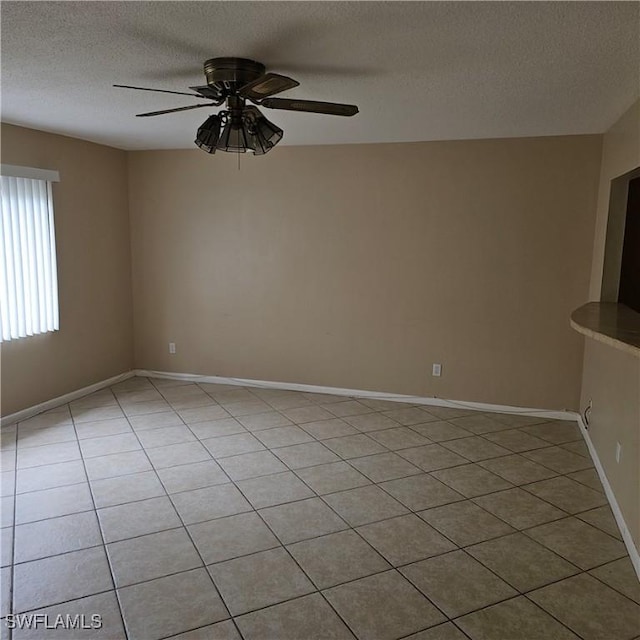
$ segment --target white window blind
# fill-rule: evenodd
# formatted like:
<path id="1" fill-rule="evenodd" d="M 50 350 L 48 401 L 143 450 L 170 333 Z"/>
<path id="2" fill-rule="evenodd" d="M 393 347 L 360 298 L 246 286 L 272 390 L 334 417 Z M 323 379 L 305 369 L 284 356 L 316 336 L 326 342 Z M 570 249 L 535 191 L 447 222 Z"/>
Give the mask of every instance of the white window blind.
<path id="1" fill-rule="evenodd" d="M 16 177 L 17 171 L 6 171 L 4 166 L 0 177 L 1 197 L 0 262 L 0 342 L 42 333 L 58 330 L 59 322 L 57 275 L 53 207 L 51 180 L 57 177 L 55 172 L 42 172 L 44 180 L 32 177 L 34 173 L 22 173 L 30 177 Z"/>

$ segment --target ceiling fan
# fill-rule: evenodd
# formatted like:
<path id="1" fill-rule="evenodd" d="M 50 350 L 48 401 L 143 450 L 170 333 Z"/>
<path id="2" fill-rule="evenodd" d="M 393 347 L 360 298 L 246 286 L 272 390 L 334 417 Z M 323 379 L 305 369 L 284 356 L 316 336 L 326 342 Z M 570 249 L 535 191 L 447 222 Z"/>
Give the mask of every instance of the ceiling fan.
<path id="1" fill-rule="evenodd" d="M 198 129 L 195 144 L 208 153 L 213 153 L 217 150 L 240 153 L 250 150 L 256 155 L 263 155 L 272 149 L 283 137 L 283 131 L 267 119 L 256 106 L 247 105 L 247 100 L 258 106 L 274 109 L 343 116 L 352 116 L 358 113 L 358 107 L 354 105 L 314 101 L 277 98 L 270 97 L 300 85 L 298 81 L 283 75 L 268 72 L 262 63 L 243 58 L 223 57 L 209 59 L 203 64 L 207 85 L 189 87 L 194 93 L 148 88 L 116 84 L 115 87 L 182 95 L 208 100 L 208 102 L 182 107 L 139 114 L 136 117 L 147 117 L 206 107 L 215 107 L 226 103 L 226 108 L 218 113 L 210 116 Z"/>

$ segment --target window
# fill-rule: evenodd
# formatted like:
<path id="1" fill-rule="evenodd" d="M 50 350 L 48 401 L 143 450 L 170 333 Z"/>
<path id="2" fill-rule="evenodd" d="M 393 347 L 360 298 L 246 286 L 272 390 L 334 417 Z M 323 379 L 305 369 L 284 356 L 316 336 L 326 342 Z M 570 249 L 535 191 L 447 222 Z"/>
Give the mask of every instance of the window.
<path id="1" fill-rule="evenodd" d="M 7 341 L 59 329 L 58 295 L 52 190 L 52 182 L 59 180 L 57 172 L 6 165 L 2 165 L 0 173 L 1 201 L 0 246 L 0 341 Z"/>

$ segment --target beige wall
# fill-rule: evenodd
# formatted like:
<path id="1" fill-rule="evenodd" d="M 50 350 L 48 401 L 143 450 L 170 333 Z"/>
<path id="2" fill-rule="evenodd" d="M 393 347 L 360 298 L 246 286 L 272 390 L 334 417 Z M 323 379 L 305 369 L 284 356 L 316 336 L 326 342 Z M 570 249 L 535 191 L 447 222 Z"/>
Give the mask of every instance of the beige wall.
<path id="1" fill-rule="evenodd" d="M 555 409 L 578 408 L 582 360 L 582 339 L 568 328 L 569 313 L 588 296 L 601 144 L 600 135 L 523 139 L 312 147 L 280 147 L 265 158 L 242 157 L 239 171 L 235 157 L 225 154 L 209 156 L 198 150 L 133 152 L 129 154 L 136 367 L 151 369 L 315 384 Z M 430 377 L 433 362 L 443 363 L 442 378 Z M 177 353 L 169 356 L 167 342 L 176 341 Z"/>
<path id="2" fill-rule="evenodd" d="M 583 403 L 585 407 L 591 399 L 594 406 L 590 414 L 589 434 L 637 548 L 640 550 L 640 358 L 590 339 L 586 339 L 583 384 Z M 615 459 L 616 442 L 622 444 L 622 453 L 619 464 Z"/>
<path id="3" fill-rule="evenodd" d="M 585 338 L 585 349 L 581 404 L 583 408 L 593 400 L 589 433 L 636 545 L 640 551 L 640 359 Z M 604 136 L 600 184 L 590 292 L 590 300 L 599 300 L 603 265 L 611 180 L 640 166 L 640 101 L 637 101 Z M 618 441 L 623 446 L 620 464 L 615 462 L 615 448 Z"/>
<path id="4" fill-rule="evenodd" d="M 59 170 L 61 181 L 53 186 L 57 250 L 60 317 L 60 331 L 2 343 L 1 360 L 2 416 L 132 369 L 132 325 L 131 272 L 127 188 L 126 154 L 122 151 L 65 137 L 3 124 L 2 129 L 1 150 L 3 163 Z"/>

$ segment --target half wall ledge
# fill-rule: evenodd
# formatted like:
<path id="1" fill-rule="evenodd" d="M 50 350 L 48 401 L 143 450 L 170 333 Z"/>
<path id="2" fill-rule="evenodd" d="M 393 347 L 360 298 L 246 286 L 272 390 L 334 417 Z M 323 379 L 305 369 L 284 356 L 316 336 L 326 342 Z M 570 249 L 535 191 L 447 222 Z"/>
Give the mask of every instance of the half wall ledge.
<path id="1" fill-rule="evenodd" d="M 631 354 L 640 358 L 640 313 L 637 312 L 622 304 L 611 302 L 590 302 L 573 311 L 570 318 L 570 324 L 573 329 L 582 334 L 595 340 Z"/>

